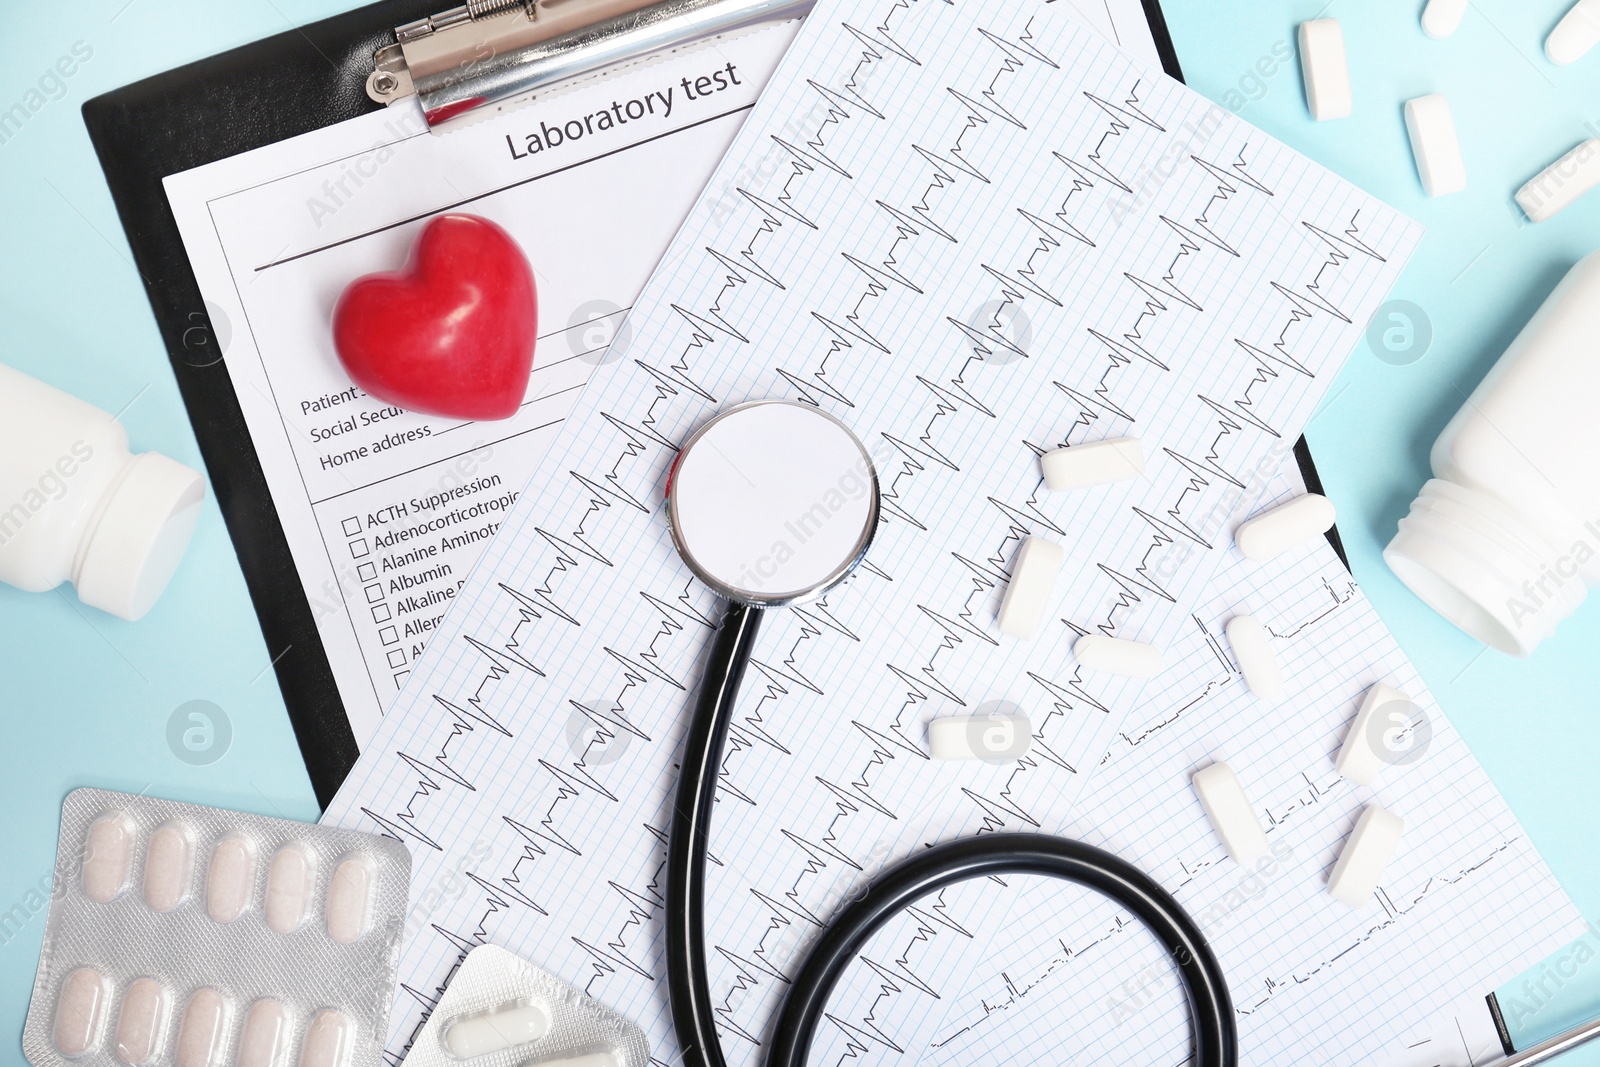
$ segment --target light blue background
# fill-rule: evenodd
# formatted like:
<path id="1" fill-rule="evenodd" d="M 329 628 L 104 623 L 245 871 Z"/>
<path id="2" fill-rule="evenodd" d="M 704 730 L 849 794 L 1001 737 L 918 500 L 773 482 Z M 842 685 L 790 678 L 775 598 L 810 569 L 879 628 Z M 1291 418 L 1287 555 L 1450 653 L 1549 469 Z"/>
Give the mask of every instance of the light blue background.
<path id="1" fill-rule="evenodd" d="M 1540 44 L 1568 0 L 1478 0 L 1450 41 L 1429 41 L 1416 24 L 1422 1 L 1164 0 L 1188 83 L 1425 223 L 1429 234 L 1393 296 L 1419 305 L 1431 324 L 1432 344 L 1418 361 L 1398 367 L 1359 347 L 1309 433 L 1358 577 L 1586 916 L 1600 915 L 1599 731 L 1594 724 L 1600 673 L 1600 605 L 1574 619 L 1528 663 L 1484 651 L 1429 612 L 1393 579 L 1378 555 L 1426 474 L 1426 451 L 1434 436 L 1566 268 L 1600 244 L 1600 193 L 1537 228 L 1523 221 L 1510 196 L 1523 181 L 1586 137 L 1600 136 L 1600 52 L 1565 70 L 1545 61 Z M 131 625 L 79 605 L 72 593 L 24 594 L 0 585 L 0 702 L 5 774 L 0 777 L 0 917 L 19 905 L 27 915 L 53 864 L 59 805 L 67 790 L 88 783 L 309 820 L 317 812 L 269 664 L 281 650 L 264 647 L 220 513 L 211 502 L 174 585 L 145 621 Z M 74 0 L 71 4 L 9 3 L 0 44 L 0 112 L 21 101 L 78 41 L 94 54 L 0 151 L 0 359 L 122 415 L 135 445 L 199 466 L 198 450 L 78 108 L 86 98 L 168 68 L 349 7 L 337 0 Z M 1352 118 L 1319 125 L 1307 118 L 1293 48 L 1297 22 L 1326 12 L 1344 24 L 1357 104 Z M 1422 196 L 1400 114 L 1403 100 L 1437 90 L 1450 96 L 1471 179 L 1467 192 L 1435 201 Z M 39 910 L 16 931 L 0 926 L 0 1033 L 0 1059 L 16 1057 L 45 915 Z M 167 745 L 167 720 L 192 700 L 212 701 L 228 717 L 234 736 L 224 756 L 206 767 L 186 764 Z M 1545 1033 L 1600 1010 L 1600 963 L 1591 962 L 1523 1027 Z M 1600 1064 L 1600 1048 L 1565 1061 Z M 1502 992 L 1528 998 L 1519 981 Z"/>

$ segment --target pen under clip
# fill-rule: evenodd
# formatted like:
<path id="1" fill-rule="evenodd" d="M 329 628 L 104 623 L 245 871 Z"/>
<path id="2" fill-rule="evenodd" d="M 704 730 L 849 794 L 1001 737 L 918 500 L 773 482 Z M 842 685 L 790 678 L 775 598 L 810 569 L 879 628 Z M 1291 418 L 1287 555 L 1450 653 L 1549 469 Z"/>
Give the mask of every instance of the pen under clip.
<path id="1" fill-rule="evenodd" d="M 457 120 L 472 120 L 558 84 L 616 65 L 754 26 L 802 17 L 816 0 L 469 0 L 468 4 L 396 29 L 396 43 L 377 50 L 367 84 L 367 93 L 375 102 L 388 103 L 415 94 L 429 126 L 436 130 Z"/>

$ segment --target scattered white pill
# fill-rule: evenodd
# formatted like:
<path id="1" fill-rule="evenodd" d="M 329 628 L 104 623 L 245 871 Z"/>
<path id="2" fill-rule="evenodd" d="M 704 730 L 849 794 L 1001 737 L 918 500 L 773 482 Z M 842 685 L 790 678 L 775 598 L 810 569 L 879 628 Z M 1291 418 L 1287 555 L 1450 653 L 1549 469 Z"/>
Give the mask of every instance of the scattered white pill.
<path id="1" fill-rule="evenodd" d="M 144 1067 L 153 1061 L 163 1045 L 163 1035 L 168 1007 L 167 992 L 157 980 L 142 976 L 130 984 L 121 1001 L 115 1037 L 115 1055 L 118 1060 L 129 1067 Z"/>
<path id="2" fill-rule="evenodd" d="M 1444 94 L 1434 93 L 1407 101 L 1404 108 L 1405 120 L 1421 185 L 1429 196 L 1438 197 L 1463 190 L 1467 183 L 1466 173 L 1449 103 Z"/>
<path id="3" fill-rule="evenodd" d="M 182 827 L 169 824 L 159 828 L 152 834 L 147 847 L 143 880 L 144 895 L 147 905 L 158 913 L 166 913 L 175 909 L 188 895 L 192 877 L 193 845 L 188 834 Z"/>
<path id="4" fill-rule="evenodd" d="M 232 922 L 241 916 L 248 904 L 254 881 L 255 857 L 251 844 L 242 838 L 229 836 L 220 840 L 214 848 L 207 875 L 206 892 L 207 914 L 215 921 L 221 923 Z"/>
<path id="5" fill-rule="evenodd" d="M 1264 626 L 1254 616 L 1242 615 L 1231 619 L 1225 627 L 1225 632 L 1237 663 L 1250 692 L 1260 699 L 1273 700 L 1281 698 L 1285 691 L 1283 675 Z"/>
<path id="6" fill-rule="evenodd" d="M 1058 545 L 1038 537 L 1028 537 L 1023 540 L 1013 561 L 1010 579 L 997 615 L 999 629 L 1006 635 L 1030 640 L 1036 636 L 1044 621 L 1056 579 L 1064 562 L 1064 550 Z"/>
<path id="7" fill-rule="evenodd" d="M 1374 803 L 1363 810 L 1329 877 L 1329 892 L 1336 899 L 1353 907 L 1360 907 L 1366 903 L 1376 889 L 1388 864 L 1394 855 L 1404 829 L 1404 820 Z"/>
<path id="8" fill-rule="evenodd" d="M 1369 687 L 1351 724 L 1336 761 L 1336 768 L 1343 777 L 1363 786 L 1370 786 L 1389 761 L 1385 752 L 1380 752 L 1375 743 L 1380 742 L 1385 731 L 1391 727 L 1400 728 L 1412 721 L 1411 711 L 1414 707 L 1406 695 L 1381 681 Z"/>
<path id="9" fill-rule="evenodd" d="M 1302 71 L 1308 107 L 1314 119 L 1324 121 L 1346 117 L 1352 111 L 1352 93 L 1342 29 L 1337 19 L 1325 18 L 1301 23 L 1298 34 Z"/>
<path id="10" fill-rule="evenodd" d="M 108 1000 L 106 979 L 92 967 L 80 967 L 69 974 L 58 997 L 53 1028 L 53 1042 L 62 1055 L 70 1057 L 83 1055 L 98 1039 Z"/>
<path id="11" fill-rule="evenodd" d="M 209 987 L 202 987 L 193 993 L 185 1006 L 177 1037 L 175 1057 L 176 1067 L 215 1067 L 220 1063 L 227 1036 L 228 1011 L 226 1003 L 220 993 Z"/>
<path id="12" fill-rule="evenodd" d="M 313 869 L 310 856 L 301 844 L 291 843 L 280 848 L 273 856 L 269 864 L 263 910 L 266 923 L 274 932 L 288 934 L 299 928 L 303 921 L 312 895 Z"/>
<path id="13" fill-rule="evenodd" d="M 372 862 L 362 854 L 344 858 L 337 865 L 330 881 L 326 905 L 326 926 L 329 937 L 338 944 L 348 944 L 359 940 L 366 932 L 370 915 L 374 876 Z"/>
<path id="14" fill-rule="evenodd" d="M 942 760 L 1001 760 L 1019 758 L 1025 755 L 1031 745 L 1031 725 L 1027 716 L 998 715 L 940 716 L 928 722 L 928 739 L 931 757 Z"/>
<path id="15" fill-rule="evenodd" d="M 1136 438 L 1117 438 L 1054 449 L 1041 456 L 1040 465 L 1046 487 L 1053 491 L 1068 491 L 1142 477 L 1145 472 L 1145 459 L 1141 441 Z"/>
<path id="16" fill-rule="evenodd" d="M 1149 678 L 1161 672 L 1163 665 L 1162 651 L 1150 644 L 1129 640 L 1119 639 L 1100 634 L 1088 634 L 1079 637 L 1074 643 L 1073 654 L 1079 663 L 1087 668 L 1138 678 Z"/>
<path id="17" fill-rule="evenodd" d="M 291 1031 L 289 1014 L 281 1002 L 272 998 L 262 998 L 251 1005 L 241 1029 L 238 1051 L 235 1060 L 236 1067 L 283 1067 L 290 1041 Z"/>
<path id="18" fill-rule="evenodd" d="M 1559 22 L 1547 38 L 1545 45 L 1546 54 L 1553 63 L 1565 65 L 1575 62 L 1600 42 L 1600 0 L 1578 0 Z"/>
<path id="19" fill-rule="evenodd" d="M 95 903 L 107 903 L 119 896 L 127 886 L 137 829 L 127 816 L 119 812 L 112 812 L 96 818 L 86 832 L 82 858 L 81 877 L 84 894 Z"/>
<path id="20" fill-rule="evenodd" d="M 1266 562 L 1286 550 L 1323 534 L 1335 524 L 1336 512 L 1333 503 L 1319 494 L 1307 493 L 1290 500 L 1242 523 L 1235 532 L 1235 544 L 1246 558 L 1258 562 Z"/>
<path id="21" fill-rule="evenodd" d="M 1421 19 L 1422 28 L 1433 39 L 1444 39 L 1455 33 L 1459 26 L 1468 7 L 1468 0 L 1429 0 Z"/>
<path id="22" fill-rule="evenodd" d="M 550 1029 L 553 1022 L 550 1013 L 541 1003 L 521 1003 L 466 1017 L 450 1023 L 443 1033 L 443 1041 L 447 1051 L 454 1057 L 463 1059 L 486 1055 L 542 1038 Z"/>
<path id="23" fill-rule="evenodd" d="M 354 1037 L 352 1021 L 342 1012 L 334 1009 L 324 1009 L 316 1014 L 307 1029 L 298 1063 L 299 1067 L 344 1067 L 349 1061 Z"/>
<path id="24" fill-rule="evenodd" d="M 1205 811 L 1234 862 L 1251 867 L 1270 854 L 1270 844 L 1243 788 L 1231 766 L 1224 762 L 1217 762 L 1193 774 L 1192 784 Z"/>
<path id="25" fill-rule="evenodd" d="M 1531 221 L 1537 223 L 1546 221 L 1565 209 L 1582 196 L 1600 185 L 1600 139 L 1591 139 L 1576 147 L 1522 186 L 1516 194 L 1516 201 Z"/>

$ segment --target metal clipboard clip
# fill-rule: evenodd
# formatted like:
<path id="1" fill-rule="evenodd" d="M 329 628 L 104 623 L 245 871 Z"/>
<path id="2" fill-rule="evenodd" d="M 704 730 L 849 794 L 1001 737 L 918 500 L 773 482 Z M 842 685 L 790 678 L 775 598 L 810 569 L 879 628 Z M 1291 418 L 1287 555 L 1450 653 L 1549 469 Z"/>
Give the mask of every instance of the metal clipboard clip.
<path id="1" fill-rule="evenodd" d="M 800 17 L 808 12 L 816 0 L 470 0 L 466 5 L 396 28 L 396 43 L 379 49 L 365 87 L 370 98 L 385 105 L 415 95 L 430 128 L 438 132 L 450 125 L 472 121 L 520 104 L 543 90 L 624 62 L 645 58 L 732 32 Z"/>

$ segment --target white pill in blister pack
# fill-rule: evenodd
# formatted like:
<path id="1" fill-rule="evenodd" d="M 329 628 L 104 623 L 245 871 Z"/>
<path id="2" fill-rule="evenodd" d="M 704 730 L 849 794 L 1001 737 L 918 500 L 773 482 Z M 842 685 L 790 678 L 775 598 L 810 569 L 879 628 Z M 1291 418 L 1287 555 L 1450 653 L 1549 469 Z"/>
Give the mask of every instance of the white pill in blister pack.
<path id="1" fill-rule="evenodd" d="M 1352 907 L 1361 907 L 1369 900 L 1379 884 L 1386 868 L 1396 851 L 1404 829 L 1404 820 L 1374 803 L 1364 809 L 1342 850 L 1329 877 L 1328 889 L 1331 896 Z"/>
<path id="2" fill-rule="evenodd" d="M 941 760 L 1009 760 L 1025 756 L 1031 745 L 1031 725 L 1027 716 L 994 714 L 969 716 L 941 716 L 928 721 L 928 738 L 931 757 Z"/>
<path id="3" fill-rule="evenodd" d="M 414 1039 L 404 1067 L 645 1067 L 651 1053 L 643 1031 L 629 1021 L 553 975 L 497 946 L 483 945 L 469 952 L 456 970 L 426 1025 Z"/>
<path id="4" fill-rule="evenodd" d="M 1233 618 L 1226 624 L 1225 632 L 1237 664 L 1250 692 L 1260 699 L 1275 700 L 1283 697 L 1285 689 L 1282 671 L 1265 628 L 1254 616 L 1240 615 Z"/>
<path id="5" fill-rule="evenodd" d="M 1006 635 L 1026 639 L 1034 638 L 1043 624 L 1056 581 L 1065 558 L 1064 550 L 1060 546 L 1041 538 L 1031 536 L 1024 539 L 1013 561 L 1010 578 L 997 617 L 999 629 Z"/>
<path id="6" fill-rule="evenodd" d="M 1151 678 L 1163 669 L 1163 656 L 1160 649 L 1147 643 L 1115 638 L 1100 634 L 1088 634 L 1079 637 L 1074 644 L 1072 653 L 1080 664 L 1094 670 L 1100 670 L 1135 678 Z"/>
<path id="7" fill-rule="evenodd" d="M 1337 19 L 1323 18 L 1300 23 L 1298 38 L 1307 105 L 1314 119 L 1324 121 L 1346 117 L 1352 112 L 1352 92 L 1342 28 Z"/>
<path id="8" fill-rule="evenodd" d="M 1537 223 L 1549 220 L 1600 184 L 1600 138 L 1586 141 L 1567 153 L 1521 187 L 1515 195 L 1516 201 L 1531 221 Z"/>
<path id="9" fill-rule="evenodd" d="M 1305 493 L 1239 524 L 1235 534 L 1235 544 L 1245 557 L 1255 562 L 1266 562 L 1283 552 L 1327 532 L 1335 523 L 1336 513 L 1332 502 L 1319 494 Z"/>
<path id="10" fill-rule="evenodd" d="M 51 903 L 22 1046 L 34 1067 L 374 1067 L 380 1067 L 410 876 L 410 854 L 398 841 L 358 832 L 93 789 L 79 789 L 64 801 L 57 869 L 74 872 Z"/>
<path id="11" fill-rule="evenodd" d="M 1429 196 L 1438 197 L 1463 190 L 1467 184 L 1467 176 L 1452 114 L 1447 98 L 1443 94 L 1435 93 L 1408 100 L 1404 107 L 1404 116 L 1419 178 L 1424 190 Z"/>
<path id="12" fill-rule="evenodd" d="M 1194 773 L 1191 782 L 1203 807 L 1231 857 L 1241 865 L 1251 866 L 1270 854 L 1270 844 L 1242 786 L 1230 765 L 1220 761 Z"/>
<path id="13" fill-rule="evenodd" d="M 1141 441 L 1136 438 L 1119 438 L 1062 447 L 1043 454 L 1040 459 L 1041 472 L 1047 488 L 1053 491 L 1069 491 L 1143 477 L 1145 470 L 1145 460 Z"/>

